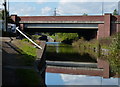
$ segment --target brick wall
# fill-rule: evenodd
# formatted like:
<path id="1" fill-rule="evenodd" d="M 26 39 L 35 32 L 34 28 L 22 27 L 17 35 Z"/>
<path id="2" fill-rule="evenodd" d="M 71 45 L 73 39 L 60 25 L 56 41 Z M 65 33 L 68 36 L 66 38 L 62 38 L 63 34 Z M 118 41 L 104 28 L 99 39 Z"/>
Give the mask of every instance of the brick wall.
<path id="1" fill-rule="evenodd" d="M 47 67 L 46 72 L 57 73 L 69 74 L 80 75 L 84 75 L 97 76 L 102 76 L 103 74 L 103 72 L 99 70 L 92 70 L 78 69 L 73 69 L 61 68 L 51 67 Z"/>
<path id="2" fill-rule="evenodd" d="M 105 14 L 104 17 L 104 37 L 109 37 L 110 36 L 111 24 L 111 14 Z"/>
<path id="3" fill-rule="evenodd" d="M 120 23 L 118 24 L 117 25 L 117 32 L 120 32 Z M 120 22 L 120 16 L 118 16 L 117 19 L 118 22 Z"/>
<path id="4" fill-rule="evenodd" d="M 117 32 L 120 32 L 120 24 L 117 24 Z"/>
<path id="5" fill-rule="evenodd" d="M 97 35 L 97 39 L 105 37 L 104 28 L 104 24 L 98 24 L 98 30 Z"/>
<path id="6" fill-rule="evenodd" d="M 98 64 L 98 68 L 102 68 L 103 70 L 103 77 L 105 78 L 109 78 L 109 62 L 107 60 L 99 59 L 97 60 Z"/>
<path id="7" fill-rule="evenodd" d="M 97 70 L 89 69 L 79 69 L 81 68 L 77 69 L 68 68 L 54 67 L 50 67 L 48 66 L 46 70 L 46 72 L 57 73 L 71 74 L 78 75 L 84 75 L 97 76 L 101 76 L 105 78 L 109 78 L 110 74 L 109 76 L 109 65 L 108 61 L 100 59 L 98 59 L 97 62 L 97 66 L 99 69 L 103 69 L 104 70 L 99 70 L 95 69 Z"/>
<path id="8" fill-rule="evenodd" d="M 104 17 L 102 16 L 20 16 L 21 21 L 104 21 Z"/>

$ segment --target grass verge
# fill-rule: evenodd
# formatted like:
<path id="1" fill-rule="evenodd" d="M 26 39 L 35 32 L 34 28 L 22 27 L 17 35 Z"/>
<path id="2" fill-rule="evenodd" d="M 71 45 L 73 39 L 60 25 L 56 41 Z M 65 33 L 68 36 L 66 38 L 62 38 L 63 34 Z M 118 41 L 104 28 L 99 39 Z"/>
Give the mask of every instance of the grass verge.
<path id="1" fill-rule="evenodd" d="M 24 41 L 20 40 L 16 40 L 13 42 L 19 49 L 18 50 L 22 55 L 22 59 L 21 60 L 24 66 L 25 65 L 33 65 L 34 62 L 37 56 L 36 49 L 37 48 L 33 48 L 35 47 L 30 43 L 26 41 L 22 40 Z"/>

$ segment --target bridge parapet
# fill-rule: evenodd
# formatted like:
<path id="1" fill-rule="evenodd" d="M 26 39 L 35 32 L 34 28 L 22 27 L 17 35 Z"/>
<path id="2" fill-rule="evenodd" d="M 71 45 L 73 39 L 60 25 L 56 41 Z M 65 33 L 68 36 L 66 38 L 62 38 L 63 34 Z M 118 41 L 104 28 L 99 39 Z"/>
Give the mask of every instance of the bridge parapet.
<path id="1" fill-rule="evenodd" d="M 20 16 L 21 21 L 104 21 L 104 16 Z"/>
<path id="2" fill-rule="evenodd" d="M 84 24 L 90 23 L 95 24 L 104 23 L 104 21 L 21 21 L 18 23 L 24 23 L 22 24 L 27 23 L 80 23 L 78 24 L 82 23 L 86 23 Z"/>

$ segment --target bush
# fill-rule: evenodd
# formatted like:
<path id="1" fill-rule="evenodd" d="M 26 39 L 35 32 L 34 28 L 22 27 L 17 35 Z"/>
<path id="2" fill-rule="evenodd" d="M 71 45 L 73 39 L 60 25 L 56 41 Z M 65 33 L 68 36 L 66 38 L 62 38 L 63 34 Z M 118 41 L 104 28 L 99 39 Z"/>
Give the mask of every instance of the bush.
<path id="1" fill-rule="evenodd" d="M 51 36 L 49 37 L 51 37 L 57 41 L 60 42 L 65 42 L 69 41 L 71 44 L 74 40 L 78 40 L 78 36 L 79 37 L 77 33 L 56 33 Z"/>
<path id="2" fill-rule="evenodd" d="M 109 59 L 112 69 L 112 71 L 118 74 L 120 74 L 120 33 L 119 33 L 115 35 L 112 41 L 112 44 L 110 46 L 110 55 L 108 57 L 108 61 Z"/>

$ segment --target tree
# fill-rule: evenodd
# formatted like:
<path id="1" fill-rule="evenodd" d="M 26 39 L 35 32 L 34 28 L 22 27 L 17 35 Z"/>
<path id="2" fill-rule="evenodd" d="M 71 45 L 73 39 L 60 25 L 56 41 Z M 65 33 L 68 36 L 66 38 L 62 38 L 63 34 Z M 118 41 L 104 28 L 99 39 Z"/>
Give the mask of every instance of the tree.
<path id="1" fill-rule="evenodd" d="M 115 35 L 112 42 L 110 46 L 110 52 L 108 56 L 108 58 L 109 58 L 112 69 L 113 73 L 114 71 L 115 73 L 120 75 L 120 33 L 119 33 Z"/>
<path id="2" fill-rule="evenodd" d="M 118 15 L 118 12 L 116 8 L 113 12 L 113 15 Z"/>
<path id="3" fill-rule="evenodd" d="M 2 10 L 2 18 L 4 21 L 5 14 L 5 10 Z M 7 10 L 7 14 L 6 12 L 7 15 L 7 19 L 9 16 L 9 12 Z"/>
<path id="4" fill-rule="evenodd" d="M 84 13 L 83 16 L 88 16 L 88 14 Z"/>

